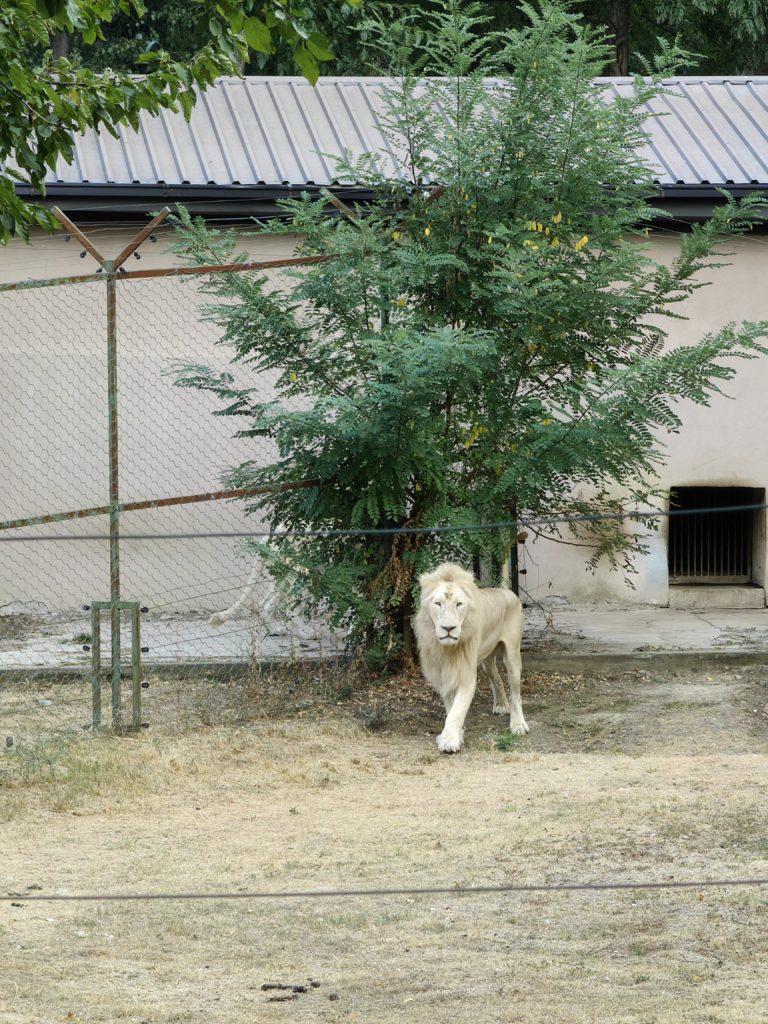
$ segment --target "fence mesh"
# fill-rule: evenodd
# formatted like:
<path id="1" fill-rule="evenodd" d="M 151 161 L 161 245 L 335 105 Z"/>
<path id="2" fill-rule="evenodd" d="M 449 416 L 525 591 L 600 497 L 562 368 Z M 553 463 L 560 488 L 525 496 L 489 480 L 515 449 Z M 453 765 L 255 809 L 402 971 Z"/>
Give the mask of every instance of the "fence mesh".
<path id="1" fill-rule="evenodd" d="M 208 392 L 175 386 L 179 366 L 203 364 L 238 374 L 259 400 L 274 394 L 275 378 L 232 366 L 218 326 L 201 316 L 208 273 L 177 277 L 167 271 L 144 277 L 116 276 L 117 463 L 122 533 L 165 536 L 120 544 L 120 598 L 141 604 L 142 661 L 146 672 L 171 667 L 203 677 L 226 666 L 293 665 L 339 658 L 345 641 L 321 616 L 303 617 L 288 608 L 265 566 L 245 540 L 205 534 L 238 534 L 263 527 L 256 517 L 244 515 L 244 500 L 196 500 L 220 489 L 227 470 L 246 461 L 267 466 L 277 453 L 271 440 L 237 437 L 238 421 L 218 415 L 218 399 Z M 0 670 L 63 669 L 88 674 L 92 656 L 91 617 L 85 606 L 115 597 L 109 545 L 103 539 L 69 543 L 70 539 L 109 532 L 110 475 L 108 275 L 85 281 L 44 282 L 0 289 L 4 373 L 0 385 L 0 536 L 18 541 L 0 544 Z M 273 289 L 283 291 L 292 272 L 284 267 L 258 271 Z M 110 615 L 103 615 L 100 650 L 103 670 L 110 664 Z M 520 576 L 534 596 L 544 587 L 529 577 L 524 547 L 520 548 Z M 131 625 L 126 615 L 120 631 L 123 662 L 130 660 Z M 451 556 L 453 549 L 447 539 L 434 544 L 434 553 Z M 527 645 L 537 643 L 537 631 L 527 629 Z"/>
<path id="2" fill-rule="evenodd" d="M 0 291 L 5 373 L 0 411 L 2 502 L 0 517 L 6 535 L 37 542 L 0 545 L 0 668 L 89 667 L 90 616 L 83 606 L 110 598 L 110 552 L 106 542 L 67 543 L 66 539 L 42 543 L 39 538 L 108 533 L 109 478 L 107 279 L 90 280 Z M 175 386 L 176 371 L 180 365 L 199 364 L 231 369 L 216 326 L 201 318 L 203 275 L 132 278 L 119 275 L 116 280 L 118 455 L 119 501 L 124 505 L 165 501 L 219 491 L 225 471 L 245 461 L 268 464 L 276 454 L 272 441 L 235 438 L 237 423 L 215 415 L 218 400 L 206 393 Z M 272 581 L 241 540 L 196 537 L 201 533 L 249 531 L 263 524 L 243 513 L 243 500 L 211 500 L 122 511 L 120 527 L 124 533 L 186 534 L 191 538 L 120 545 L 120 592 L 123 600 L 138 601 L 146 610 L 141 624 L 145 664 L 202 664 L 318 656 L 327 653 L 332 639 L 321 622 L 297 619 L 275 604 Z M 207 620 L 236 602 L 248 585 L 251 590 L 238 618 L 216 629 Z M 272 379 L 247 373 L 248 384 L 263 399 L 272 395 Z M 102 657 L 109 657 L 109 623 L 106 615 L 101 637 Z M 284 269 L 265 272 L 275 289 L 285 282 Z M 9 523 L 30 518 L 55 520 L 7 530 Z M 130 654 L 129 623 L 123 623 L 123 652 Z M 83 518 L 61 518 L 63 513 L 102 510 Z"/>

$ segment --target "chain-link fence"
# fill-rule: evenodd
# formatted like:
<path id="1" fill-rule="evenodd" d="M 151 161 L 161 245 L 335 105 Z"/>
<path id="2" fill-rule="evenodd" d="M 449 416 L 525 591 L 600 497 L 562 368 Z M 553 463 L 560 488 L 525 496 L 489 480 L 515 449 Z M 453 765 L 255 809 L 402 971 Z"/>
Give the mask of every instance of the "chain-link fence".
<path id="1" fill-rule="evenodd" d="M 0 387 L 0 498 L 0 538 L 15 542 L 0 544 L 0 669 L 89 669 L 93 633 L 90 604 L 108 602 L 100 650 L 102 665 L 115 664 L 116 647 L 110 643 L 110 611 L 120 602 L 140 605 L 143 665 L 206 666 L 248 662 L 255 654 L 265 660 L 323 656 L 333 648 L 333 639 L 322 624 L 285 615 L 276 602 L 272 581 L 241 540 L 197 536 L 259 529 L 257 517 L 244 515 L 243 497 L 227 499 L 220 480 L 227 469 L 246 461 L 267 464 L 275 458 L 272 441 L 236 438 L 231 420 L 215 416 L 216 400 L 212 395 L 175 386 L 178 365 L 199 364 L 229 368 L 227 354 L 218 347 L 219 331 L 200 316 L 201 287 L 215 269 L 126 272 L 105 260 L 103 272 L 81 277 L 3 286 L 0 295 L 4 375 Z M 279 288 L 288 261 L 268 261 L 258 270 Z M 131 617 L 123 613 L 120 660 L 131 661 Z M 177 539 L 120 543 L 119 533 L 186 535 Z M 264 399 L 272 395 L 272 380 L 248 374 L 248 386 Z M 213 627 L 208 619 L 240 601 L 241 614 Z M 95 534 L 112 539 L 68 543 L 68 538 Z"/>

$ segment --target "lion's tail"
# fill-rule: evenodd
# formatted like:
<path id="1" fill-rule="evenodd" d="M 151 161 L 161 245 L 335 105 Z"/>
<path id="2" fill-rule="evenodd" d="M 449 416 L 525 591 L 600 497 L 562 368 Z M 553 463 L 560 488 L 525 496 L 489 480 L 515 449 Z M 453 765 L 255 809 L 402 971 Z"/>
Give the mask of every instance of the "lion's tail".
<path id="1" fill-rule="evenodd" d="M 220 627 L 233 618 L 237 613 L 249 600 L 259 580 L 261 565 L 259 561 L 256 561 L 252 569 L 245 588 L 239 597 L 231 606 L 224 610 L 213 614 L 209 619 L 209 625 L 213 627 Z"/>

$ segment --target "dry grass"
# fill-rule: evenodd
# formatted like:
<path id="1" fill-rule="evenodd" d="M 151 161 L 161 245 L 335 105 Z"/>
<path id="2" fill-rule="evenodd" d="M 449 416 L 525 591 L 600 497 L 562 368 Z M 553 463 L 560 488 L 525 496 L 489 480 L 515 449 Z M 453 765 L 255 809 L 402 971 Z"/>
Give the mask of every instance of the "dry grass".
<path id="1" fill-rule="evenodd" d="M 344 697 L 332 686 L 313 698 L 311 685 L 292 695 L 282 716 L 266 714 L 260 695 L 237 683 L 155 682 L 148 693 L 149 734 L 123 740 L 87 735 L 87 688 L 21 686 L 0 695 L 4 732 L 18 738 L 10 752 L 0 753 L 0 890 L 19 894 L 16 906 L 0 903 L 0 1023 L 5 1024 L 241 1024 L 260 1021 L 399 1022 L 422 1020 L 663 1024 L 759 1022 L 768 1004 L 768 889 L 417 896 L 306 900 L 133 903 L 44 903 L 23 898 L 41 893 L 280 890 L 606 880 L 768 876 L 766 685 L 760 669 L 709 676 L 535 677 L 526 686 L 531 734 L 507 752 L 494 749 L 501 725 L 487 712 L 485 694 L 471 710 L 467 749 L 456 758 L 438 757 L 433 741 L 440 724 L 436 700 L 408 680 L 386 692 L 379 684 Z M 265 983 L 306 988 L 262 990 Z"/>

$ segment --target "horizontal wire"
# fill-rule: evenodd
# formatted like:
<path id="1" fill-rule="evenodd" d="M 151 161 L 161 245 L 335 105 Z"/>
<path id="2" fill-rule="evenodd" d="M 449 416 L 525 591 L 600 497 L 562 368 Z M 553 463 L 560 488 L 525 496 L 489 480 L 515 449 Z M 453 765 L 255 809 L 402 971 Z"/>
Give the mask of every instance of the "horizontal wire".
<path id="1" fill-rule="evenodd" d="M 703 880 L 647 882 L 631 881 L 582 883 L 536 884 L 510 884 L 467 886 L 408 887 L 324 890 L 268 891 L 209 893 L 202 892 L 45 895 L 27 895 L 19 893 L 0 897 L 0 902 L 96 902 L 224 900 L 308 899 L 434 895 L 480 895 L 500 893 L 572 892 L 697 889 L 723 887 L 768 886 L 768 878 L 747 878 L 743 879 L 707 879 Z"/>
<path id="2" fill-rule="evenodd" d="M 150 611 L 155 611 L 177 605 L 181 603 L 216 596 L 230 593 L 243 589 L 243 582 L 242 582 L 231 587 L 216 591 L 197 592 L 189 597 L 179 597 L 171 601 L 160 603 L 146 602 Z M 235 578 L 244 578 L 239 576 L 235 576 Z M 248 574 L 243 574 L 246 579 Z"/>
<path id="3" fill-rule="evenodd" d="M 208 578 L 197 583 L 181 584 L 163 591 L 156 592 L 153 599 L 165 596 L 186 589 L 194 589 L 199 586 L 213 583 L 217 583 L 227 580 L 239 579 L 246 580 L 250 574 L 250 570 L 244 570 L 238 573 L 234 572 L 218 577 Z M 192 598 L 178 598 L 177 601 L 192 599 L 196 597 L 210 596 L 216 594 L 225 592 L 227 591 L 216 591 L 190 595 Z M 235 587 L 227 589 L 237 589 Z M 155 608 L 160 606 L 154 605 Z"/>
<path id="4" fill-rule="evenodd" d="M 216 531 L 149 533 L 120 533 L 119 540 L 145 540 L 251 538 L 264 537 L 272 540 L 310 538 L 325 539 L 337 537 L 366 537 L 479 532 L 480 531 L 523 529 L 527 526 L 553 526 L 561 524 L 634 520 L 641 521 L 660 518 L 674 518 L 686 515 L 697 515 L 764 510 L 768 508 L 766 502 L 695 509 L 635 510 L 625 512 L 585 514 L 539 517 L 523 517 L 513 520 L 483 524 L 470 524 L 424 527 L 409 527 L 341 529 L 293 530 L 278 531 L 266 529 L 250 531 Z M 0 536 L 0 543 L 26 543 L 32 541 L 52 542 L 65 541 L 110 541 L 110 534 L 97 534 L 38 536 Z"/>
<path id="5" fill-rule="evenodd" d="M 233 635 L 247 633 L 252 631 L 252 625 L 245 626 L 223 632 L 217 629 L 216 633 L 209 633 L 203 636 L 191 637 L 187 637 L 183 636 L 175 640 L 160 644 L 153 644 L 150 648 L 149 653 L 153 653 L 158 650 L 179 645 L 192 643 L 203 640 L 211 641 L 220 640 Z"/>

